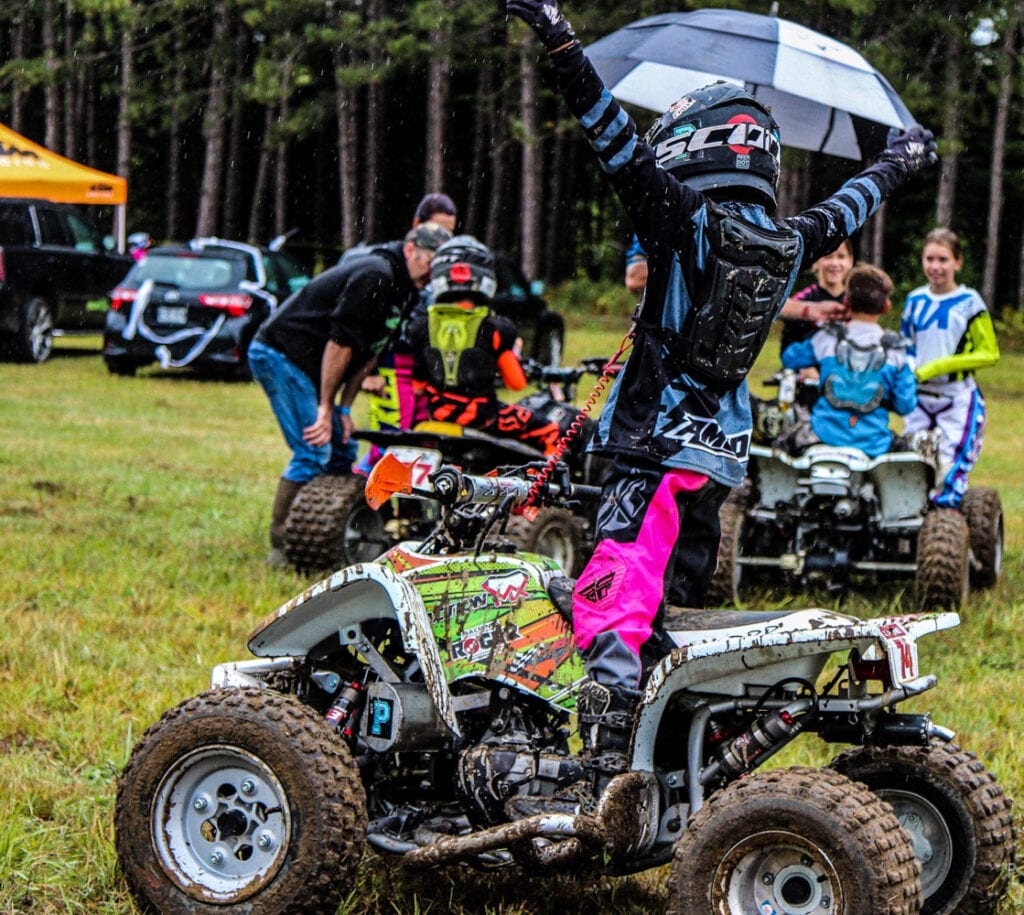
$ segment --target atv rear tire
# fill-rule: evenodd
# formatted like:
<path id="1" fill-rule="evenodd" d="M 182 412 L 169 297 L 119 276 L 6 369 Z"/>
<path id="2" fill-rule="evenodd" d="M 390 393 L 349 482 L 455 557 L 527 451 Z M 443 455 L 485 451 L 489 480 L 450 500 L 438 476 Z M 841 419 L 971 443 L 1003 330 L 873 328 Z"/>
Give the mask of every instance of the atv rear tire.
<path id="1" fill-rule="evenodd" d="M 333 913 L 354 884 L 364 845 L 366 818 L 365 794 L 348 748 L 325 724 L 321 717 L 292 697 L 255 689 L 223 689 L 206 692 L 169 711 L 143 734 L 119 779 L 115 812 L 115 837 L 118 862 L 139 908 L 167 915 L 200 915 Z"/>
<path id="2" fill-rule="evenodd" d="M 568 577 L 576 577 L 582 569 L 587 559 L 583 546 L 583 533 L 580 521 L 569 510 L 553 508 L 542 508 L 532 522 L 521 515 L 510 515 L 505 531 L 505 536 L 519 551 L 536 553 L 555 559 Z"/>
<path id="3" fill-rule="evenodd" d="M 966 519 L 958 509 L 931 506 L 925 515 L 918 536 L 915 604 L 919 611 L 938 610 L 958 610 L 966 601 L 969 591 L 969 533 Z"/>
<path id="4" fill-rule="evenodd" d="M 975 756 L 954 744 L 934 744 L 929 747 L 857 747 L 841 753 L 829 766 L 865 786 L 893 808 L 901 825 L 907 830 L 922 866 L 923 915 L 994 915 L 1007 888 L 1015 853 L 1014 830 L 1011 805 L 995 779 Z"/>
<path id="5" fill-rule="evenodd" d="M 303 486 L 290 507 L 284 530 L 285 539 L 284 550 L 289 562 L 302 571 L 336 570 L 356 563 L 374 560 L 394 544 L 386 529 L 387 509 L 376 512 L 366 503 L 364 494 L 366 478 L 358 474 L 326 475 L 315 478 Z"/>
<path id="6" fill-rule="evenodd" d="M 754 773 L 717 792 L 692 818 L 676 844 L 670 877 L 669 915 L 784 913 L 828 912 L 849 915 L 913 915 L 921 905 L 920 869 L 907 833 L 903 831 L 890 808 L 867 789 L 830 770 L 795 768 Z"/>
<path id="7" fill-rule="evenodd" d="M 1001 573 L 1003 546 L 1003 514 L 1000 497 L 996 490 L 983 487 L 971 487 L 965 494 L 961 508 L 968 524 L 971 559 L 971 585 L 980 588 L 988 588 L 995 584 Z"/>
<path id="8" fill-rule="evenodd" d="M 706 605 L 710 607 L 727 607 L 739 603 L 741 586 L 743 582 L 743 567 L 740 560 L 746 513 L 748 506 L 748 497 L 746 489 L 737 489 L 730 494 L 722 505 L 719 513 L 721 532 L 719 541 L 717 566 L 708 587 Z"/>

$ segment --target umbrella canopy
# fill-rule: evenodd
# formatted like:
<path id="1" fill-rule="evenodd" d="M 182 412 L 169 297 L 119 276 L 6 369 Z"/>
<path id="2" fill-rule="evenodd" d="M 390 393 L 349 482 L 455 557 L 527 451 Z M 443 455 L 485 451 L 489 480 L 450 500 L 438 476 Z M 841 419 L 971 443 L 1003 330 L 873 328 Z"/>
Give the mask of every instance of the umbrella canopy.
<path id="1" fill-rule="evenodd" d="M 720 79 L 740 85 L 769 107 L 780 127 L 782 144 L 853 159 L 865 159 L 883 148 L 889 127 L 908 128 L 915 120 L 885 78 L 851 47 L 786 19 L 732 10 L 706 9 L 685 13 L 670 13 L 639 20 L 593 43 L 586 53 L 615 98 L 661 113 L 689 91 Z"/>

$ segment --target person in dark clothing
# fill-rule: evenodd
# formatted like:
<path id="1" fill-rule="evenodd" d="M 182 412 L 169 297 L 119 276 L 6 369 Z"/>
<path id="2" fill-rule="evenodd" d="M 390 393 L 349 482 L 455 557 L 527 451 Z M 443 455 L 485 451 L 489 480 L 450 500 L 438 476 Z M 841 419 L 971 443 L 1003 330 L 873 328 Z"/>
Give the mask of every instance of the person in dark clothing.
<path id="1" fill-rule="evenodd" d="M 510 320 L 492 313 L 489 306 L 497 287 L 492 253 L 473 236 L 459 235 L 440 247 L 431 262 L 431 304 L 414 320 L 410 333 L 418 360 L 417 375 L 425 381 L 429 415 L 434 420 L 452 422 L 530 444 L 546 454 L 554 451 L 561 434 L 558 424 L 518 404 L 505 404 L 496 395 L 496 377 L 510 390 L 522 390 L 527 381 L 515 350 L 516 328 Z"/>
<path id="2" fill-rule="evenodd" d="M 351 406 L 363 380 L 395 332 L 403 315 L 413 308 L 429 278 L 430 260 L 435 250 L 451 237 L 445 227 L 428 222 L 409 231 L 404 241 L 377 246 L 347 264 L 323 272 L 286 300 L 260 328 L 249 348 L 248 361 L 254 378 L 263 388 L 293 455 L 281 478 L 274 501 L 270 531 L 272 563 L 282 561 L 283 527 L 289 507 L 303 484 L 321 473 L 349 473 L 357 449 L 350 437 L 352 431 Z"/>
<path id="3" fill-rule="evenodd" d="M 850 314 L 845 302 L 846 279 L 854 265 L 854 255 L 852 243 L 846 238 L 835 251 L 828 253 L 813 264 L 816 281 L 793 295 L 785 304 L 779 314 L 783 321 L 780 348 L 780 354 L 793 344 L 809 339 L 823 323 L 846 320 Z"/>
<path id="4" fill-rule="evenodd" d="M 717 557 L 719 508 L 729 490 L 744 481 L 751 431 L 750 403 L 745 379 L 800 271 L 848 237 L 914 172 L 936 159 L 933 136 L 918 125 L 894 138 L 874 163 L 825 201 L 792 218 L 772 219 L 779 173 L 780 135 L 769 109 L 739 87 L 721 82 L 691 91 L 657 119 L 645 139 L 600 80 L 555 0 L 507 0 L 506 11 L 531 26 L 550 55 L 561 95 L 581 123 L 607 177 L 623 203 L 649 260 L 646 293 L 637 311 L 633 347 L 602 412 L 594 448 L 615 459 L 596 524 L 596 548 L 574 591 L 573 629 L 588 671 L 577 704 L 591 789 L 596 793 L 628 764 L 627 751 L 643 673 L 640 647 L 656 636 L 665 602 L 702 607 Z"/>

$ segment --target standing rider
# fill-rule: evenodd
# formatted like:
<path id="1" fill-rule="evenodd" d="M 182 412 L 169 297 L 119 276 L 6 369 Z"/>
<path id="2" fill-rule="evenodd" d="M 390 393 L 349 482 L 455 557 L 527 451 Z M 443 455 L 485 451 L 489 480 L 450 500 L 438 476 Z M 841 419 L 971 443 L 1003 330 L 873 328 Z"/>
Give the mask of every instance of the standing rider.
<path id="1" fill-rule="evenodd" d="M 644 138 L 600 80 L 554 0 L 507 0 L 507 11 L 532 27 L 549 53 L 560 93 L 581 123 L 601 165 L 625 207 L 649 260 L 646 294 L 637 309 L 633 352 L 619 375 L 601 417 L 595 447 L 615 459 L 595 528 L 597 546 L 574 591 L 574 631 L 590 677 L 582 685 L 577 708 L 592 788 L 598 794 L 610 777 L 624 770 L 642 676 L 641 647 L 660 631 L 659 618 L 666 602 L 701 608 L 717 559 L 719 508 L 728 492 L 744 480 L 751 433 L 751 412 L 745 379 L 801 269 L 833 250 L 916 171 L 937 159 L 932 134 L 917 126 L 893 138 L 875 162 L 825 201 L 796 216 L 772 220 L 779 174 L 780 132 L 769 110 L 740 87 L 720 82 L 689 92 L 660 117 Z"/>

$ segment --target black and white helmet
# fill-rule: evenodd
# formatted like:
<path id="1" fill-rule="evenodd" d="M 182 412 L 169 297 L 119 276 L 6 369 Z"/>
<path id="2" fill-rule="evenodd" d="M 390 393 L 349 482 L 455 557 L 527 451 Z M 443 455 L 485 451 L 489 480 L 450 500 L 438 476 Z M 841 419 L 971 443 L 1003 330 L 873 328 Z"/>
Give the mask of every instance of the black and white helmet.
<path id="1" fill-rule="evenodd" d="M 753 193 L 748 195 L 772 212 L 776 205 L 775 195 L 780 171 L 780 131 L 769 109 L 739 86 L 719 81 L 689 93 L 678 101 L 653 124 L 645 138 L 654 149 L 658 164 L 693 189 L 706 192 L 721 188 L 744 188 Z"/>
<path id="2" fill-rule="evenodd" d="M 489 301 L 494 297 L 497 287 L 493 255 L 488 248 L 471 235 L 458 235 L 439 247 L 431 260 L 431 278 L 430 287 L 434 303 L 442 303 L 467 298 L 477 301 Z"/>

